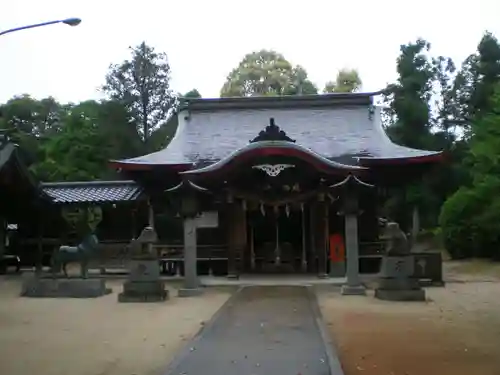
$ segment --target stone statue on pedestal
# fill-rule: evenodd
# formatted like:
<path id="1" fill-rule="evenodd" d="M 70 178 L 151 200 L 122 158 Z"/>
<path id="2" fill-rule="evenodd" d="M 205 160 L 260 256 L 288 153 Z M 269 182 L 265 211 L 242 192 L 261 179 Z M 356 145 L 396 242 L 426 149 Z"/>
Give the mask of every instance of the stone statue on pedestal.
<path id="1" fill-rule="evenodd" d="M 60 246 L 54 250 L 51 260 L 51 275 L 44 275 L 38 273 L 24 277 L 21 295 L 29 297 L 58 297 L 65 298 L 70 297 L 89 298 L 102 296 L 110 293 L 112 289 L 106 288 L 105 280 L 100 278 L 89 278 L 88 271 L 89 263 L 95 255 L 99 242 L 97 237 L 94 233 L 102 218 L 102 209 L 97 206 L 88 206 L 84 207 L 66 207 L 62 213 L 70 228 L 74 229 L 81 240 L 77 246 Z M 69 278 L 66 265 L 72 262 L 80 263 L 80 277 Z"/>
<path id="2" fill-rule="evenodd" d="M 411 253 L 409 244 L 405 234 L 400 228 L 398 223 L 387 221 L 383 223 L 383 232 L 381 238 L 386 241 L 386 251 L 382 260 L 380 276 L 378 286 L 375 291 L 375 297 L 383 300 L 414 301 L 425 301 L 425 291 L 419 286 L 419 280 L 413 277 L 414 273 L 415 259 Z"/>
<path id="3" fill-rule="evenodd" d="M 85 279 L 88 278 L 88 265 L 90 260 L 94 255 L 99 243 L 97 236 L 94 233 L 98 225 L 102 220 L 102 209 L 97 206 L 93 207 L 77 207 L 73 209 L 69 208 L 64 209 L 62 214 L 69 226 L 76 230 L 77 234 L 83 238 L 81 243 L 76 246 L 71 246 L 63 245 L 56 249 L 52 255 L 51 262 L 51 268 L 52 276 L 56 277 L 61 270 L 66 278 L 68 277 L 67 268 L 67 264 L 74 262 L 80 264 L 80 276 Z"/>
<path id="4" fill-rule="evenodd" d="M 96 250 L 99 243 L 98 238 L 93 233 L 89 233 L 84 237 L 82 242 L 77 246 L 61 246 L 57 249 L 54 252 L 51 259 L 51 271 L 54 278 L 62 271 L 65 277 L 68 278 L 67 268 L 67 264 L 74 262 L 80 264 L 80 277 L 84 279 L 88 278 L 88 265 L 90 260 L 95 253 Z"/>

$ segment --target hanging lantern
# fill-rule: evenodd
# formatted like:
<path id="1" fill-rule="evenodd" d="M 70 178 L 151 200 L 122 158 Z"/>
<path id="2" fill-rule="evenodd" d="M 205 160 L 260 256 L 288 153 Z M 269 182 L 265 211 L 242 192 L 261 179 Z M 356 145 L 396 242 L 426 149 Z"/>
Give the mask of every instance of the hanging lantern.
<path id="1" fill-rule="evenodd" d="M 193 217 L 197 215 L 199 210 L 198 205 L 197 199 L 193 196 L 187 195 L 187 196 L 181 198 L 181 210 L 180 210 L 183 217 Z"/>

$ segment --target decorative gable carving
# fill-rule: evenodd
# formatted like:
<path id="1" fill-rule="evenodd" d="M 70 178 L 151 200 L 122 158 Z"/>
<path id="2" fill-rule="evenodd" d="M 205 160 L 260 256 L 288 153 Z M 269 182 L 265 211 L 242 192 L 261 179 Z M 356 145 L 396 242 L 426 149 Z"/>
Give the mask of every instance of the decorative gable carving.
<path id="1" fill-rule="evenodd" d="M 260 131 L 258 135 L 253 139 L 249 141 L 252 143 L 263 141 L 284 141 L 291 142 L 295 143 L 296 141 L 287 136 L 287 135 L 279 126 L 275 124 L 274 118 L 270 118 L 269 124 L 264 130 Z"/>

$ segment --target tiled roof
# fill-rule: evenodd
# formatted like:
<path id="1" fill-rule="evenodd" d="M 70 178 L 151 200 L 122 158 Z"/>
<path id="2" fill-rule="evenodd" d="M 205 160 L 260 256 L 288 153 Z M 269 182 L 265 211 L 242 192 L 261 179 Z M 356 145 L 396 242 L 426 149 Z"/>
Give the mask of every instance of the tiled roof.
<path id="1" fill-rule="evenodd" d="M 2 184 L 8 184 L 12 185 L 13 190 L 20 194 L 19 196 L 26 194 L 33 196 L 44 201 L 50 201 L 50 198 L 43 191 L 38 181 L 36 181 L 34 177 L 24 162 L 18 145 L 10 141 L 4 130 L 0 130 L 0 174 L 7 165 L 14 165 L 15 176 L 14 178 L 2 179 Z"/>
<path id="2" fill-rule="evenodd" d="M 296 97 L 293 104 L 289 103 L 291 99 L 240 98 L 236 100 L 222 99 L 199 99 L 191 103 L 185 110 L 180 112 L 179 126 L 173 139 L 165 149 L 154 153 L 118 162 L 124 164 L 146 164 L 150 165 L 179 164 L 192 164 L 198 168 L 214 163 L 248 145 L 249 141 L 268 125 L 270 118 L 274 118 L 278 126 L 300 145 L 326 158 L 345 164 L 358 165 L 358 158 L 401 159 L 428 156 L 437 152 L 413 149 L 394 144 L 388 137 L 382 126 L 380 108 L 370 106 L 369 94 L 352 94 L 352 99 L 344 94 L 340 103 L 336 96 L 327 95 Z"/>
<path id="3" fill-rule="evenodd" d="M 133 181 L 83 181 L 81 182 L 65 182 L 43 183 L 42 188 L 45 193 L 52 197 L 55 203 L 82 203 L 99 202 L 103 203 L 112 202 L 129 201 L 136 200 L 140 195 L 142 191 L 141 187 Z"/>

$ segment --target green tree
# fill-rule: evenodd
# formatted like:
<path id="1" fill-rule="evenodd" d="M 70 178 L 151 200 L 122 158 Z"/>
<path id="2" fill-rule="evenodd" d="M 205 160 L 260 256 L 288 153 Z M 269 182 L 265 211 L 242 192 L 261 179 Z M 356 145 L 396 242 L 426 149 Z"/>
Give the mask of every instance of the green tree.
<path id="1" fill-rule="evenodd" d="M 40 139 L 51 135 L 58 131 L 60 127 L 60 120 L 62 108 L 60 104 L 50 97 L 41 100 L 37 100 L 25 94 L 11 99 L 4 104 L 0 106 L 0 128 L 8 132 L 11 139 L 19 145 L 25 161 L 29 165 L 37 162 L 41 158 L 40 147 Z"/>
<path id="2" fill-rule="evenodd" d="M 451 255 L 456 258 L 473 256 L 480 257 L 500 257 L 500 252 L 497 248 L 500 244 L 500 199 L 497 194 L 500 189 L 500 130 L 498 125 L 500 121 L 500 84 L 488 100 L 489 112 L 483 112 L 472 121 L 472 128 L 474 135 L 470 142 L 469 162 L 470 166 L 470 172 L 473 178 L 471 186 L 464 186 L 449 198 L 442 207 L 440 221 L 445 246 Z"/>
<path id="3" fill-rule="evenodd" d="M 389 85 L 386 90 L 386 100 L 390 122 L 387 129 L 389 134 L 394 141 L 409 147 L 425 149 L 429 138 L 431 125 L 430 118 L 430 102 L 433 93 L 432 88 L 434 81 L 435 73 L 432 61 L 428 55 L 430 45 L 427 41 L 420 39 L 415 42 L 401 46 L 401 53 L 397 60 L 397 66 L 398 78 L 396 83 Z"/>
<path id="4" fill-rule="evenodd" d="M 139 133 L 146 144 L 151 135 L 170 115 L 176 102 L 176 98 L 170 87 L 171 71 L 166 53 L 158 53 L 144 42 L 135 47 L 130 47 L 131 57 L 119 64 L 112 64 L 106 78 L 106 82 L 102 89 L 110 99 L 120 102 L 127 108 L 131 117 L 137 125 Z"/>
<path id="5" fill-rule="evenodd" d="M 388 118 L 387 133 L 395 143 L 416 149 L 435 150 L 451 149 L 455 138 L 448 128 L 449 122 L 453 115 L 452 101 L 454 64 L 451 60 L 443 57 L 434 58 L 430 57 L 430 43 L 419 38 L 417 41 L 401 46 L 401 52 L 397 62 L 398 79 L 395 83 L 388 86 L 385 94 Z M 416 235 L 419 230 L 417 222 L 427 227 L 436 225 L 441 205 L 448 195 L 457 188 L 456 184 L 455 170 L 443 165 L 436 173 L 428 173 L 410 184 L 395 190 L 386 203 L 386 210 L 392 212 L 392 216 L 404 223 L 408 221 L 411 211 L 414 225 L 411 231 Z"/>
<path id="6" fill-rule="evenodd" d="M 138 156 L 146 151 L 139 135 L 136 124 L 133 118 L 130 118 L 127 108 L 120 103 L 115 101 L 104 101 L 100 102 L 90 101 L 86 102 L 90 111 L 94 111 L 97 116 L 97 129 L 104 140 L 103 148 L 110 159 L 124 159 Z"/>
<path id="7" fill-rule="evenodd" d="M 110 101 L 97 102 L 90 100 L 74 105 L 70 104 L 62 106 L 60 130 L 39 141 L 41 156 L 39 162 L 33 165 L 33 170 L 39 178 L 46 181 L 69 180 L 88 180 L 111 177 L 115 174 L 108 168 L 107 164 L 110 159 L 118 159 L 138 156 L 143 150 L 143 146 L 135 125 L 130 119 L 127 111 L 121 103 Z"/>
<path id="8" fill-rule="evenodd" d="M 362 82 L 358 72 L 356 69 L 341 69 L 338 73 L 335 81 L 330 81 L 326 83 L 322 93 L 346 93 L 359 91 L 361 88 Z"/>
<path id="9" fill-rule="evenodd" d="M 471 112 L 472 116 L 480 116 L 488 113 L 494 104 L 490 102 L 493 97 L 495 91 L 500 80 L 500 47 L 497 38 L 487 31 L 482 38 L 477 48 L 478 52 L 475 62 L 476 76 L 477 80 L 475 83 L 470 100 Z"/>
<path id="10" fill-rule="evenodd" d="M 197 89 L 192 89 L 194 90 L 191 90 L 185 94 L 183 95 L 178 95 L 186 98 L 203 98 Z"/>
<path id="11" fill-rule="evenodd" d="M 284 95 L 317 94 L 317 89 L 313 83 L 308 79 L 307 73 L 303 67 L 299 66 L 294 66 L 281 54 L 271 50 L 260 50 L 246 55 L 238 65 L 229 74 L 221 90 L 220 97 L 247 96 Z"/>
<path id="12" fill-rule="evenodd" d="M 107 155 L 102 146 L 104 140 L 98 130 L 98 114 L 93 103 L 85 102 L 75 106 L 66 106 L 67 111 L 62 120 L 64 124 L 58 132 L 45 140 L 42 147 L 44 154 L 43 160 L 35 166 L 34 170 L 39 177 L 46 181 L 87 180 L 98 179 L 103 171 L 103 167 L 108 160 Z"/>

